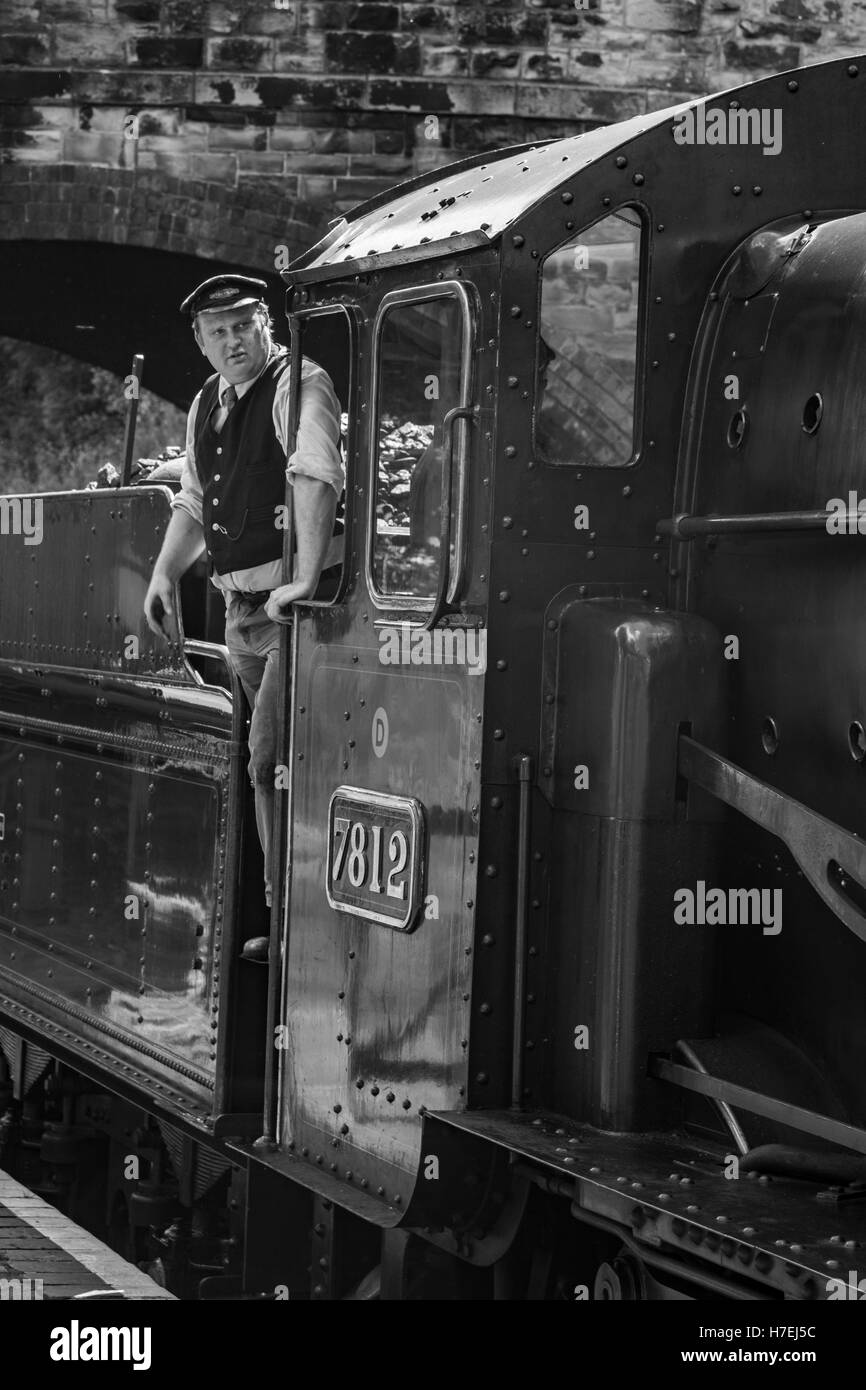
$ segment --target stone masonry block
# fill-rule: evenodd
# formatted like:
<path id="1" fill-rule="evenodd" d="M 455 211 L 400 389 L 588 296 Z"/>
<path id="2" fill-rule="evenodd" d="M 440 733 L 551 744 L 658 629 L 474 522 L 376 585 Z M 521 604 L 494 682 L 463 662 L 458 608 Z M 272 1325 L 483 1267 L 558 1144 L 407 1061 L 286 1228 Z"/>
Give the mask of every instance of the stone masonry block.
<path id="1" fill-rule="evenodd" d="M 281 37 L 277 41 L 274 70 L 281 73 L 299 73 L 322 74 L 326 69 L 325 48 L 325 35 L 321 33 L 313 33 L 300 38 L 296 36 Z"/>
<path id="2" fill-rule="evenodd" d="M 156 37 L 135 39 L 128 45 L 128 62 L 132 65 L 153 68 L 182 69 L 196 69 L 202 66 L 204 44 L 202 38 L 188 37 L 181 38 Z"/>
<path id="3" fill-rule="evenodd" d="M 99 67 L 121 67 L 126 65 L 126 42 L 129 37 L 119 25 L 89 23 L 85 25 L 63 22 L 55 25 L 53 37 L 55 53 L 67 64 L 76 68 Z"/>
<path id="4" fill-rule="evenodd" d="M 230 38 L 207 39 L 205 46 L 205 66 L 210 69 L 227 69 L 248 72 L 273 70 L 275 49 L 274 40 L 264 38 L 232 37 Z"/>
<path id="5" fill-rule="evenodd" d="M 701 16 L 701 6 L 698 0 L 626 0 L 626 20 L 629 28 L 635 31 L 646 30 L 665 30 L 686 33 L 696 33 L 699 27 Z"/>
<path id="6" fill-rule="evenodd" d="M 51 59 L 50 39 L 46 30 L 38 33 L 20 34 L 6 33 L 0 34 L 0 64 L 27 66 L 36 66 L 49 63 Z"/>
<path id="7" fill-rule="evenodd" d="M 444 45 L 432 44 L 422 41 L 421 58 L 421 70 L 426 74 L 437 77 L 446 76 L 465 75 L 469 73 L 470 55 L 465 48 L 455 45 Z"/>
<path id="8" fill-rule="evenodd" d="M 207 148 L 215 151 L 230 150 L 265 151 L 268 146 L 268 134 L 267 130 L 250 125 L 239 127 L 214 125 L 211 129 Z"/>

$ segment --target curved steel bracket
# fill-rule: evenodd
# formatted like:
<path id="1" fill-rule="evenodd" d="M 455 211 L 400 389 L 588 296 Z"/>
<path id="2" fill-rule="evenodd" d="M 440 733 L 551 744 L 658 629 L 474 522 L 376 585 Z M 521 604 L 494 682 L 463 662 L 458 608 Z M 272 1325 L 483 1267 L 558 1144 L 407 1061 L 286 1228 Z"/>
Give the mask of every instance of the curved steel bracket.
<path id="1" fill-rule="evenodd" d="M 861 940 L 866 942 L 866 914 L 844 890 L 850 878 L 866 895 L 866 842 L 785 794 L 753 777 L 742 769 L 688 737 L 681 736 L 679 742 L 678 771 L 682 776 L 740 812 L 784 842 L 813 888 L 838 919 Z"/>

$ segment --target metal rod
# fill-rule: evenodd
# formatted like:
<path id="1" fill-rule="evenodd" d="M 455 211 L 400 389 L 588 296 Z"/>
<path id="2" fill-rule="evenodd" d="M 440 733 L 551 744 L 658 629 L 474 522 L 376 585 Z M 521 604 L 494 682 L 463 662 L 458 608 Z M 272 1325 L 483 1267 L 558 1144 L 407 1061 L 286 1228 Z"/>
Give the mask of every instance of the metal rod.
<path id="1" fill-rule="evenodd" d="M 288 961 L 288 875 L 290 867 L 287 838 L 291 825 L 291 815 L 285 801 L 292 796 L 290 771 L 290 785 L 286 795 L 275 795 L 271 845 L 271 869 L 272 899 L 269 940 L 265 1074 L 264 1086 L 263 1132 L 253 1147 L 268 1150 L 277 1146 L 280 1075 L 277 1060 L 283 1053 L 276 1046 L 277 1018 L 283 981 L 283 963 Z M 296 649 L 296 623 L 293 619 L 288 631 L 281 634 L 278 677 L 278 732 L 277 765 L 293 768 L 292 731 L 293 720 L 288 697 L 293 685 L 288 668 L 293 666 Z M 290 412 L 287 460 L 294 451 L 297 437 L 302 357 L 301 329 L 298 319 L 290 314 Z M 285 497 L 288 525 L 284 536 L 283 557 L 283 583 L 291 582 L 295 547 L 294 509 L 290 483 L 287 477 Z M 290 744 L 288 761 L 286 757 L 286 742 Z M 292 639 L 291 653 L 287 639 L 290 635 Z"/>
<path id="2" fill-rule="evenodd" d="M 807 510 L 744 514 L 712 515 L 697 516 L 684 513 L 658 521 L 656 527 L 657 532 L 683 541 L 704 535 L 766 533 L 806 530 L 827 531 L 827 521 L 832 518 L 841 534 L 865 534 L 858 530 L 858 521 L 863 519 L 855 512 L 830 512 L 826 510 Z"/>
<path id="3" fill-rule="evenodd" d="M 245 775 L 244 702 L 243 689 L 224 645 L 181 636 L 182 651 L 185 658 L 192 656 L 220 661 L 226 670 L 232 702 L 227 803 L 226 843 L 229 848 L 224 879 L 223 926 L 222 957 L 235 960 L 240 933 L 239 909 L 242 898 L 241 872 L 242 864 L 241 839 L 246 779 Z M 219 1115 L 234 1109 L 234 1099 L 229 1088 L 229 1045 L 228 1030 L 222 1027 L 218 1033 L 214 1096 L 214 1114 Z M 219 994 L 220 1017 L 230 1016 L 229 989 L 236 991 L 236 972 L 222 971 Z M 187 665 L 199 687 L 206 684 L 187 660 Z"/>
<path id="4" fill-rule="evenodd" d="M 460 538 L 463 531 L 464 485 L 465 467 L 461 467 L 461 475 L 458 483 L 456 529 L 458 540 L 455 550 L 455 565 L 453 574 L 450 561 L 451 541 L 451 513 L 454 490 L 453 476 L 454 468 L 454 424 L 460 418 L 473 419 L 477 412 L 476 406 L 455 406 L 445 414 L 442 424 L 443 469 L 441 491 L 440 538 L 440 557 L 437 587 L 434 603 L 425 624 L 425 629 L 432 629 L 439 620 L 445 607 L 448 593 L 456 590 L 462 571 L 461 546 Z"/>
<path id="5" fill-rule="evenodd" d="M 521 754 L 518 768 L 519 788 L 518 855 L 516 892 L 512 1075 L 511 1102 L 512 1109 L 521 1110 L 523 1101 L 524 1025 L 526 959 L 528 917 L 527 907 L 529 874 L 530 806 L 532 783 L 532 758 Z"/>
<path id="6" fill-rule="evenodd" d="M 749 1149 L 749 1144 L 731 1108 L 726 1102 L 718 1101 L 715 1103 L 720 1116 L 727 1127 L 741 1155 L 745 1155 Z M 681 1053 L 692 1068 L 703 1074 L 707 1074 L 707 1070 L 691 1046 L 686 1041 L 679 1039 L 675 1048 Z"/>
<path id="7" fill-rule="evenodd" d="M 125 432 L 123 466 L 121 480 L 121 486 L 126 487 L 130 485 L 140 390 L 143 373 L 144 358 L 143 354 L 134 354 L 130 376 L 134 378 L 134 386 L 132 395 L 128 397 Z M 128 376 L 125 383 L 129 382 Z"/>
<path id="8" fill-rule="evenodd" d="M 866 1131 L 846 1123 L 749 1089 L 708 1074 L 695 1072 L 691 1069 L 656 1055 L 649 1058 L 648 1073 L 658 1079 L 707 1097 L 773 1120 L 799 1131 L 817 1136 L 842 1147 L 866 1154 Z"/>

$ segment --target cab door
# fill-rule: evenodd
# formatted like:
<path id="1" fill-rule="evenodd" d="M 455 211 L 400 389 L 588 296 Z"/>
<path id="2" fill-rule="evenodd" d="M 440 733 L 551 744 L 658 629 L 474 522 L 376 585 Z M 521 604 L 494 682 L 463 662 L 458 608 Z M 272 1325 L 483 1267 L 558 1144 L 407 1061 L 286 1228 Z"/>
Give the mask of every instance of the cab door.
<path id="1" fill-rule="evenodd" d="M 471 285 L 456 277 L 432 285 L 396 287 L 367 308 L 358 394 L 354 494 L 350 499 L 349 584 L 344 599 L 327 607 L 305 606 L 296 625 L 291 810 L 292 834 L 282 1035 L 281 1140 L 310 1163 L 399 1207 L 410 1197 L 419 1160 L 422 1109 L 459 1109 L 464 1105 L 486 637 L 484 606 L 467 600 L 478 559 L 469 540 L 479 443 L 473 371 L 479 302 Z"/>

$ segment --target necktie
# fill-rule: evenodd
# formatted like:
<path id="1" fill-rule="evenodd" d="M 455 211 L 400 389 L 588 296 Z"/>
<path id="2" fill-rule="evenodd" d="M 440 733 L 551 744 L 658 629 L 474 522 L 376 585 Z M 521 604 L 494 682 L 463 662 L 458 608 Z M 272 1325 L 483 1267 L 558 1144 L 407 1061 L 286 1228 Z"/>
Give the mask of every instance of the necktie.
<path id="1" fill-rule="evenodd" d="M 220 410 L 215 419 L 215 427 L 218 434 L 221 431 L 227 420 L 228 416 L 238 399 L 237 393 L 235 387 L 229 383 L 223 393 L 220 402 Z"/>

